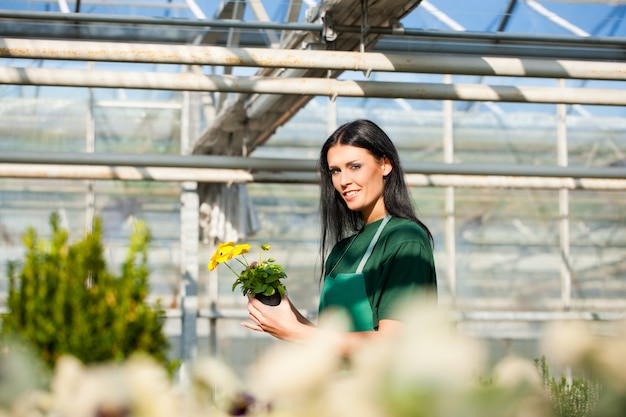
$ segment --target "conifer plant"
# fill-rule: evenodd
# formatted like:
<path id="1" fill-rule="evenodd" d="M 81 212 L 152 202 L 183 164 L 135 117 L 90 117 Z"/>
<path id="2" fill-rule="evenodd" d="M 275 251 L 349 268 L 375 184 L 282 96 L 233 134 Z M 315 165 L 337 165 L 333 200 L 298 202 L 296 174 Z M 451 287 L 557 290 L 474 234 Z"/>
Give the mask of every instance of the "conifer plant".
<path id="1" fill-rule="evenodd" d="M 127 254 L 118 276 L 109 271 L 104 258 L 101 221 L 96 219 L 92 232 L 76 243 L 70 245 L 67 230 L 60 228 L 57 214 L 51 214 L 52 237 L 50 242 L 44 242 L 32 227 L 22 236 L 26 254 L 22 263 L 10 262 L 7 269 L 9 284 L 7 304 L 8 311 L 2 315 L 2 341 L 17 340 L 40 353 L 43 362 L 53 368 L 57 359 L 63 355 L 72 355 L 86 364 L 123 360 L 136 353 L 148 354 L 172 371 L 175 364 L 167 359 L 168 341 L 163 332 L 163 311 L 159 303 L 151 305 L 146 301 L 149 293 L 147 255 L 150 233 L 145 223 L 137 222 L 131 235 Z"/>

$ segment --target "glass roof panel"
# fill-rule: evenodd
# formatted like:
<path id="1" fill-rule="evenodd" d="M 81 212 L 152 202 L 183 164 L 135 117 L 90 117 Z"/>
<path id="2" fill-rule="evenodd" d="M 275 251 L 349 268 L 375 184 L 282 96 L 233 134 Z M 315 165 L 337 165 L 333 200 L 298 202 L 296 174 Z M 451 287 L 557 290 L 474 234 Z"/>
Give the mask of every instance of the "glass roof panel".
<path id="1" fill-rule="evenodd" d="M 623 23 L 626 15 L 626 5 L 614 2 L 580 1 L 538 1 L 532 0 L 511 2 L 499 0 L 484 0 L 480 2 L 459 2 L 455 0 L 425 0 L 402 21 L 403 27 L 430 30 L 460 30 L 493 32 L 501 29 L 509 33 L 524 33 L 534 35 L 573 35 L 588 34 L 596 36 L 621 37 L 626 36 L 626 27 Z M 82 1 L 4 0 L 0 2 L 0 10 L 47 12 L 74 12 L 80 2 L 80 14 L 175 18 L 183 20 L 202 18 L 215 19 L 226 2 L 146 0 L 121 1 L 87 0 Z M 453 76 L 452 82 L 501 86 L 554 86 L 556 80 L 501 77 Z M 341 79 L 380 81 L 398 81 L 428 83 L 442 83 L 441 74 L 418 74 L 374 73 L 367 77 L 361 72 L 343 72 Z M 46 68 L 84 69 L 87 63 L 77 61 L 0 59 L 0 65 L 23 68 L 35 67 Z M 181 65 L 95 63 L 95 69 L 177 73 L 181 71 Z M 275 22 L 284 22 L 290 5 L 289 0 L 275 1 L 261 1 L 266 17 Z M 625 89 L 623 82 L 588 80 L 590 81 L 567 80 L 566 87 Z M 232 68 L 206 66 L 203 70 L 207 74 L 221 75 L 226 72 L 238 76 L 251 76 L 257 69 L 238 67 Z M 584 106 L 588 115 L 625 116 L 625 107 Z M 129 91 L 124 95 L 139 100 L 164 99 L 174 93 Z M 50 87 L 36 87 L 38 96 L 67 96 L 69 89 Z M 395 103 L 414 108 L 434 108 L 431 101 L 398 99 Z M 0 87 L 3 97 L 18 93 L 26 94 L 34 89 L 26 87 L 5 86 Z M 200 33 L 197 28 L 155 28 L 162 33 L 187 31 L 189 41 Z M 475 105 L 470 102 L 458 102 L 454 105 L 460 110 L 470 108 L 490 112 L 490 106 Z M 141 31 L 120 33 L 120 40 L 141 41 Z M 253 7 L 246 5 L 243 20 L 252 22 L 259 19 Z M 525 110 L 552 112 L 552 106 L 523 104 Z M 318 3 L 310 0 L 305 1 L 300 11 L 300 22 L 309 9 Z M 505 111 L 515 111 L 520 105 L 513 103 L 498 103 L 499 108 Z M 240 34 L 248 33 L 249 39 L 265 37 L 261 32 L 241 29 Z M 222 39 L 228 35 L 228 29 L 211 28 L 211 32 L 220 32 Z M 409 49 L 412 42 L 411 37 L 400 39 Z M 510 11 L 510 18 L 506 20 L 509 4 L 515 4 Z M 356 101 L 367 107 L 368 100 Z M 71 94 L 80 93 L 80 89 L 72 89 Z M 134 33 L 138 38 L 123 38 Z M 105 96 L 117 93 L 102 91 Z M 68 22 L 58 22 L 54 25 L 66 25 Z M 247 46 L 242 40 L 241 46 Z"/>
<path id="2" fill-rule="evenodd" d="M 429 0 L 423 2 L 412 14 L 403 20 L 405 27 L 418 27 L 431 29 L 481 31 L 494 32 L 500 30 L 516 33 L 565 35 L 576 34 L 575 27 L 591 35 L 602 36 L 626 36 L 626 27 L 623 23 L 626 6 L 615 2 L 597 2 L 537 1 L 533 0 L 523 1 L 515 1 L 507 24 L 501 28 L 511 1 L 493 0 L 485 0 L 478 2 L 459 2 L 455 0 Z"/>

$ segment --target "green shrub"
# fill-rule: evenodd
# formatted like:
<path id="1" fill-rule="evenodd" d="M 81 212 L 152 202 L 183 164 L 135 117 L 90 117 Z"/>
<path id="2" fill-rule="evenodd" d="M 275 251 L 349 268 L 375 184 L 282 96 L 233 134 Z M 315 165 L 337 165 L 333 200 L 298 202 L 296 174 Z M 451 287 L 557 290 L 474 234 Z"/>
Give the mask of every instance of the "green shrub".
<path id="1" fill-rule="evenodd" d="M 552 402 L 552 409 L 554 417 L 589 417 L 593 415 L 600 397 L 601 383 L 592 380 L 580 377 L 572 378 L 570 383 L 563 374 L 558 380 L 551 373 L 545 357 L 543 357 L 539 360 L 535 360 L 536 365 L 540 373 L 543 380 L 544 386 L 550 395 Z"/>
<path id="2" fill-rule="evenodd" d="M 34 229 L 30 227 L 22 238 L 26 248 L 25 259 L 20 265 L 14 262 L 8 264 L 9 292 L 7 302 L 8 312 L 2 315 L 2 333 L 4 341 L 15 338 L 38 351 L 43 361 L 52 368 L 59 357 L 66 354 L 74 356 L 86 364 L 122 360 L 137 352 L 146 353 L 172 370 L 172 366 L 167 359 L 168 341 L 162 330 L 163 322 L 163 311 L 158 303 L 153 308 L 145 301 L 149 292 L 147 255 L 150 233 L 144 222 L 137 222 L 131 235 L 129 249 L 118 276 L 108 271 L 103 254 L 101 221 L 97 218 L 92 232 L 75 244 L 68 244 L 68 232 L 60 228 L 58 216 L 53 214 L 50 219 L 53 235 L 49 244 L 40 239 Z"/>

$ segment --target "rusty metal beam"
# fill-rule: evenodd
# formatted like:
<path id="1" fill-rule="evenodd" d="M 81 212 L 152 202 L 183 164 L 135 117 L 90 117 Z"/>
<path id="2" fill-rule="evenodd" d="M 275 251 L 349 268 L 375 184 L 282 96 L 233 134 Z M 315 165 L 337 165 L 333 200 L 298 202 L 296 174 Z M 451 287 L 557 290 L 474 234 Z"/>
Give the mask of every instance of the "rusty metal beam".
<path id="1" fill-rule="evenodd" d="M 22 164 L 0 163 L 0 178 L 56 179 L 79 180 L 107 180 L 181 182 L 189 181 L 207 183 L 276 183 L 317 184 L 318 178 L 314 172 L 272 171 L 260 171 L 252 172 L 240 169 L 199 168 L 177 167 L 141 167 L 118 165 L 79 165 L 45 164 Z M 563 178 L 557 177 L 477 175 L 441 174 L 420 174 L 415 173 L 405 175 L 408 186 L 421 187 L 446 187 L 502 189 L 553 189 L 621 191 L 626 190 L 626 179 L 606 178 Z"/>
<path id="2" fill-rule="evenodd" d="M 400 54 L 364 53 L 345 51 L 271 49 L 255 48 L 231 48 L 211 46 L 191 46 L 105 42 L 100 43 L 80 41 L 39 40 L 0 38 L 0 58 L 56 59 L 67 60 L 200 65 L 212 65 L 234 67 L 247 67 L 344 70 L 371 72 L 439 73 L 469 75 L 591 79 L 614 80 L 626 80 L 626 67 L 623 63 L 582 60 L 541 59 Z"/>
<path id="3" fill-rule="evenodd" d="M 189 73 L 181 74 L 134 72 L 73 70 L 36 68 L 16 68 L 0 67 L 0 83 L 5 84 L 113 88 L 179 90 L 184 91 L 211 91 L 264 94 L 278 94 L 298 97 L 307 96 L 394 98 L 444 100 L 487 101 L 605 105 L 622 106 L 626 105 L 626 95 L 623 90 L 611 89 L 573 88 L 518 86 L 501 86 L 477 84 L 445 84 L 342 80 L 310 78 L 288 78 L 213 76 Z"/>

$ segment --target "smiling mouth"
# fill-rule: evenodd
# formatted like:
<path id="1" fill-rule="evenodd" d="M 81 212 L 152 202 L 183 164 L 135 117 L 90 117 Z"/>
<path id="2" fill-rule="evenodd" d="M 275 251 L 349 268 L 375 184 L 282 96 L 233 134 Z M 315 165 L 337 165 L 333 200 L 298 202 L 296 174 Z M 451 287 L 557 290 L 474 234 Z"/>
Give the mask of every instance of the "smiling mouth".
<path id="1" fill-rule="evenodd" d="M 360 192 L 356 190 L 352 191 L 349 191 L 344 193 L 343 195 L 345 199 L 351 199 L 355 197 L 355 196 Z"/>

